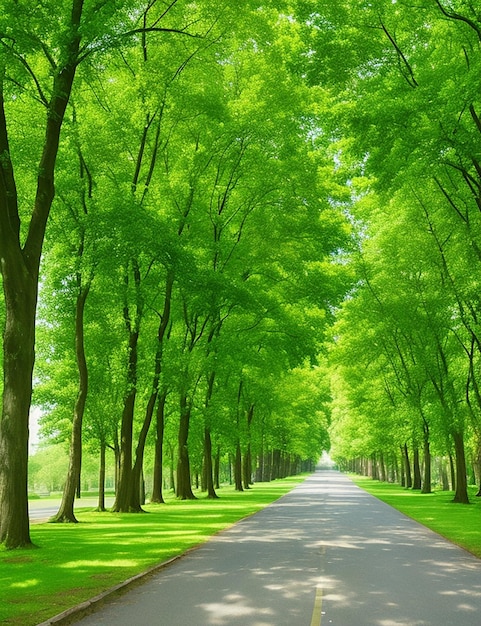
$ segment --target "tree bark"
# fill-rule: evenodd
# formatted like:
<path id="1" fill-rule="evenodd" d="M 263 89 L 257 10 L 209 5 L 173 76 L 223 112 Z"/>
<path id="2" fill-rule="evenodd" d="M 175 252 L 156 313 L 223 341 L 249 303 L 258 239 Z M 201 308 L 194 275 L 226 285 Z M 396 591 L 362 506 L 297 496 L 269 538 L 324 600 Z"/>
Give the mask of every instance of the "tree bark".
<path id="1" fill-rule="evenodd" d="M 183 500 L 196 499 L 192 490 L 190 472 L 190 462 L 188 448 L 188 438 L 191 412 L 191 408 L 184 393 L 182 393 L 180 399 L 180 418 L 178 438 L 178 453 L 177 476 L 177 497 Z"/>
<path id="2" fill-rule="evenodd" d="M 451 480 L 451 487 L 454 492 L 456 489 L 456 473 L 455 464 L 452 453 L 450 451 L 448 454 L 450 472 Z"/>
<path id="3" fill-rule="evenodd" d="M 413 450 L 413 481 L 412 490 L 421 490 L 421 474 L 419 454 L 419 449 L 417 445 L 414 445 Z"/>
<path id="4" fill-rule="evenodd" d="M 152 420 L 155 400 L 151 395 L 146 411 L 146 413 L 137 444 L 135 456 L 135 461 L 132 470 L 129 509 L 130 512 L 145 512 L 142 508 L 145 498 L 142 497 L 143 467 L 143 461 L 146 441 Z"/>
<path id="5" fill-rule="evenodd" d="M 138 343 L 140 331 L 140 322 L 142 314 L 142 302 L 140 296 L 140 271 L 137 261 L 133 260 L 133 271 L 136 294 L 136 314 L 132 324 L 129 306 L 126 299 L 124 306 L 124 320 L 128 335 L 127 380 L 127 387 L 122 414 L 120 437 L 120 450 L 118 482 L 115 501 L 112 510 L 113 512 L 139 512 L 137 509 L 131 510 L 131 500 L 133 485 L 132 457 L 134 413 L 137 390 Z M 125 280 L 128 285 L 127 273 Z"/>
<path id="6" fill-rule="evenodd" d="M 236 445 L 236 449 L 234 465 L 234 474 L 235 490 L 241 492 L 243 491 L 242 478 L 242 458 L 240 442 L 238 441 Z"/>
<path id="7" fill-rule="evenodd" d="M 424 476 L 422 489 L 422 493 L 425 494 L 431 493 L 432 490 L 431 485 L 431 457 L 429 435 L 429 430 L 426 424 L 424 431 L 423 451 L 424 455 Z"/>
<path id="8" fill-rule="evenodd" d="M 252 458 L 250 438 L 251 424 L 253 419 L 254 413 L 254 406 L 255 405 L 251 404 L 247 413 L 247 447 L 246 451 L 244 455 L 243 464 L 243 481 L 245 489 L 250 489 L 250 485 L 252 484 Z"/>
<path id="9" fill-rule="evenodd" d="M 481 497 L 481 443 L 478 438 L 476 445 L 474 463 L 475 472 L 478 489 L 475 497 Z"/>
<path id="10" fill-rule="evenodd" d="M 88 390 L 88 371 L 85 353 L 84 330 L 84 319 L 85 305 L 90 288 L 90 280 L 82 287 L 81 275 L 77 275 L 77 279 L 79 291 L 76 304 L 75 327 L 75 344 L 76 358 L 79 377 L 79 387 L 73 415 L 72 430 L 69 459 L 69 465 L 61 502 L 59 510 L 50 521 L 54 523 L 70 522 L 78 523 L 74 513 L 74 506 L 75 496 L 80 483 L 82 452 L 82 427 Z"/>
<path id="11" fill-rule="evenodd" d="M 106 446 L 105 441 L 101 441 L 100 446 L 99 478 L 99 491 L 98 500 L 97 511 L 101 512 L 105 512 L 105 487 L 106 465 Z"/>
<path id="12" fill-rule="evenodd" d="M 403 452 L 403 460 L 405 472 L 405 479 L 406 483 L 405 485 L 408 489 L 412 487 L 412 481 L 411 466 L 409 456 L 409 452 L 407 444 L 405 443 L 402 448 Z"/>
<path id="13" fill-rule="evenodd" d="M 448 475 L 446 467 L 446 462 L 444 457 L 439 458 L 439 473 L 441 478 L 442 488 L 443 491 L 449 491 L 450 487 Z"/>
<path id="14" fill-rule="evenodd" d="M 220 448 L 218 445 L 217 450 L 215 455 L 214 466 L 214 487 L 215 489 L 219 489 L 220 485 Z"/>
<path id="15" fill-rule="evenodd" d="M 114 512 L 130 512 L 130 497 L 132 485 L 132 452 L 134 411 L 136 394 L 136 383 L 131 380 L 130 387 L 124 401 L 121 424 L 118 481 L 115 501 L 112 510 Z M 137 345 L 138 333 L 132 333 L 130 338 L 129 347 L 129 369 L 135 367 L 137 362 Z"/>
<path id="16" fill-rule="evenodd" d="M 156 435 L 154 459 L 153 486 L 151 500 L 152 503 L 164 503 L 164 500 L 162 490 L 163 468 L 163 443 L 165 424 L 165 405 L 167 397 L 167 391 L 164 391 L 158 399 L 156 414 Z"/>
<path id="17" fill-rule="evenodd" d="M 264 476 L 263 480 L 266 482 L 270 482 L 273 478 L 273 454 L 272 450 L 268 450 L 264 455 Z"/>
<path id="18" fill-rule="evenodd" d="M 279 479 L 280 475 L 281 450 L 275 449 L 272 453 L 271 480 Z"/>
<path id="19" fill-rule="evenodd" d="M 406 478 L 405 463 L 403 447 L 401 447 L 401 452 L 400 473 L 400 483 L 402 487 L 406 487 Z"/>
<path id="20" fill-rule="evenodd" d="M 3 339 L 3 360 L 4 382 L 2 416 L 0 423 L 0 542 L 5 543 L 5 548 L 16 548 L 30 545 L 28 510 L 27 468 L 28 464 L 28 426 L 32 389 L 32 376 L 34 361 L 34 345 L 36 298 L 37 294 L 36 277 L 28 276 L 23 259 L 19 255 L 17 268 L 2 260 L 3 285 L 6 305 L 6 321 Z"/>
<path id="21" fill-rule="evenodd" d="M 213 475 L 212 452 L 212 443 L 210 429 L 206 426 L 204 430 L 204 465 L 205 477 L 206 485 L 205 485 L 208 496 L 208 498 L 213 499 L 219 498 L 215 491 L 214 486 Z"/>
<path id="22" fill-rule="evenodd" d="M 252 476 L 252 461 L 250 443 L 249 443 L 243 458 L 242 471 L 243 477 L 243 481 L 244 489 L 249 490 L 252 483 L 251 474 Z"/>
<path id="23" fill-rule="evenodd" d="M 166 282 L 163 311 L 161 315 L 157 333 L 157 339 L 154 363 L 154 373 L 152 382 L 151 393 L 146 409 L 144 420 L 136 449 L 135 461 L 132 472 L 132 484 L 130 496 L 130 510 L 136 512 L 142 512 L 141 484 L 145 446 L 148 433 L 152 421 L 155 405 L 158 399 L 160 378 L 162 367 L 162 361 L 164 341 L 170 321 L 170 317 L 172 293 L 174 278 L 173 272 L 169 271 L 166 278 Z"/>
<path id="24" fill-rule="evenodd" d="M 387 482 L 387 475 L 385 462 L 383 453 L 381 452 L 380 451 L 379 458 L 379 468 L 380 478 L 381 482 Z"/>
<path id="25" fill-rule="evenodd" d="M 464 438 L 461 432 L 456 431 L 452 433 L 455 449 L 456 486 L 455 494 L 453 502 L 465 504 L 469 504 L 469 500 L 467 488 L 467 476 L 465 455 Z"/>

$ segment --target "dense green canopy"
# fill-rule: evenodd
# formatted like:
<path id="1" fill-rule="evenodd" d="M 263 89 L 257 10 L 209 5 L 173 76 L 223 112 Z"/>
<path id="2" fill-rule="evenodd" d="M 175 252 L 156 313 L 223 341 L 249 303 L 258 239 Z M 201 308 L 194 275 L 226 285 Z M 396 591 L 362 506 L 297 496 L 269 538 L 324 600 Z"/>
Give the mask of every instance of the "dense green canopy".
<path id="1" fill-rule="evenodd" d="M 43 438 L 70 448 L 63 501 L 55 521 L 74 521 L 73 504 L 81 476 L 82 452 L 99 456 L 101 492 L 110 450 L 116 466 L 116 511 L 142 511 L 145 484 L 153 501 L 160 502 L 167 475 L 180 498 L 195 498 L 195 483 L 214 498 L 223 467 L 230 467 L 238 489 L 312 466 L 326 448 L 341 465 L 407 481 L 414 460 L 415 487 L 431 490 L 431 455 L 439 459 L 439 481 L 451 459 L 457 500 L 465 502 L 467 465 L 477 470 L 481 456 L 480 328 L 479 267 L 481 259 L 480 51 L 481 21 L 472 3 L 422 0 L 415 6 L 401 0 L 364 1 L 219 2 L 44 0 L 33 14 L 28 0 L 6 1 L 0 21 L 0 246 L 3 293 L 3 406 L 0 424 L 0 541 L 10 548 L 29 544 L 27 493 L 29 411 L 32 404 L 40 408 Z"/>

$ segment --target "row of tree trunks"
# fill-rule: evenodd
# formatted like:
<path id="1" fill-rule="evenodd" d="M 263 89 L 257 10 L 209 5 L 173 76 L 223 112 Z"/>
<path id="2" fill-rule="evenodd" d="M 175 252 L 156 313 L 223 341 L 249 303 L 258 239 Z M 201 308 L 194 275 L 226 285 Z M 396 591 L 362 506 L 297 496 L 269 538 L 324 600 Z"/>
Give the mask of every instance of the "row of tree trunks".
<path id="1" fill-rule="evenodd" d="M 257 458 L 257 467 L 254 473 L 256 482 L 269 482 L 278 478 L 282 478 L 299 474 L 301 472 L 311 472 L 315 469 L 312 461 L 307 461 L 302 463 L 298 457 L 276 450 L 271 450 L 267 452 L 262 452 Z"/>
<path id="2" fill-rule="evenodd" d="M 255 473 L 252 468 L 252 457 L 248 446 L 244 455 L 240 443 L 229 464 L 238 492 L 249 488 L 256 482 L 268 482 L 277 478 L 297 475 L 301 472 L 314 472 L 314 463 L 310 461 L 301 462 L 299 458 L 273 450 L 257 457 L 257 465 Z M 183 479 L 179 477 L 177 465 L 177 485 L 179 481 L 186 480 L 187 488 L 187 494 L 192 493 L 192 498 L 182 497 L 176 483 L 173 471 L 175 452 L 175 448 L 171 446 L 169 469 L 169 479 L 171 488 L 180 499 L 195 499 L 193 484 L 202 491 L 207 493 L 209 498 L 218 498 L 216 491 L 220 486 L 221 460 L 221 451 L 219 447 L 213 454 L 212 441 L 210 437 L 210 445 L 205 446 L 203 464 L 201 475 L 197 472 L 192 472 L 189 459 L 189 477 L 182 472 Z M 165 405 L 168 393 L 165 389 L 158 397 L 156 408 L 156 433 L 153 476 L 150 503 L 165 503 L 163 495 L 163 457 L 165 418 Z M 99 489 L 98 511 L 105 511 L 105 484 L 106 464 L 105 459 L 107 446 L 104 444 L 100 446 Z M 141 469 L 137 479 L 138 483 L 136 489 L 138 501 L 143 505 L 145 498 L 143 470 Z M 206 478 L 205 467 L 209 465 L 209 458 L 212 470 L 213 490 L 214 496 L 210 495 Z M 272 459 L 279 455 L 281 459 L 279 465 L 282 469 L 280 475 L 273 474 Z M 250 477 L 247 482 L 246 474 Z M 132 474 L 134 475 L 135 463 Z M 142 435 L 138 438 L 143 439 Z"/>
<path id="3" fill-rule="evenodd" d="M 400 450 L 401 466 L 401 472 L 391 465 L 391 477 L 398 475 L 400 484 L 408 489 L 421 490 L 423 494 L 431 493 L 432 485 L 432 457 L 429 443 L 428 430 L 425 430 L 423 445 L 423 462 L 421 463 L 418 445 L 413 445 L 412 456 L 412 462 L 407 444 L 403 445 Z M 449 481 L 446 460 L 440 458 L 438 462 L 438 468 L 439 479 L 444 490 L 451 488 L 455 492 L 453 502 L 469 504 L 467 472 L 464 438 L 462 432 L 452 431 L 452 439 L 455 453 L 454 458 L 450 453 L 447 458 L 451 476 L 451 484 Z M 355 473 L 368 476 L 376 480 L 386 481 L 390 467 L 386 467 L 383 454 L 379 453 L 367 458 L 358 458 L 350 460 L 345 464 L 345 468 Z M 475 471 L 479 481 L 481 476 Z"/>

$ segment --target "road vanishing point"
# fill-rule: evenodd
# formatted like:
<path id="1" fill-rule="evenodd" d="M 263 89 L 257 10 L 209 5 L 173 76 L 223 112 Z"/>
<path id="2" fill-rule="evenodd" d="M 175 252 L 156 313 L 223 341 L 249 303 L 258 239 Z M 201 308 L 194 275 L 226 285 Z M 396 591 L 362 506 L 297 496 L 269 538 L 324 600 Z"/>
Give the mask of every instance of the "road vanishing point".
<path id="1" fill-rule="evenodd" d="M 284 497 L 260 512 L 236 524 L 121 595 L 113 596 L 96 611 L 75 623 L 85 626 L 415 626 L 481 626 L 481 561 L 361 490 L 347 477 L 335 471 L 325 470 L 316 472 Z"/>

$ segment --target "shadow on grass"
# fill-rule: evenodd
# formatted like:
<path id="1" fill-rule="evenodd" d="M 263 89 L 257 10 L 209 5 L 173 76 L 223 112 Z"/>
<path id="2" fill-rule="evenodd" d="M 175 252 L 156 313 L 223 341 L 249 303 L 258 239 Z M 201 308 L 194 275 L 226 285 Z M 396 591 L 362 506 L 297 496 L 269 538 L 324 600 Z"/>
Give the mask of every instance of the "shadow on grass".
<path id="1" fill-rule="evenodd" d="M 99 512 L 81 509 L 75 511 L 80 524 L 35 524 L 31 529 L 32 540 L 39 550 L 0 551 L 0 587 L 3 591 L 0 606 L 0 623 L 27 626 L 34 625 L 131 577 L 206 541 L 209 537 L 239 520 L 260 510 L 289 491 L 304 478 L 298 477 L 272 483 L 256 485 L 254 489 L 239 494 L 229 487 L 219 490 L 220 500 L 201 498 L 191 501 L 179 501 L 172 498 L 164 505 L 145 505 L 148 515 Z"/>

